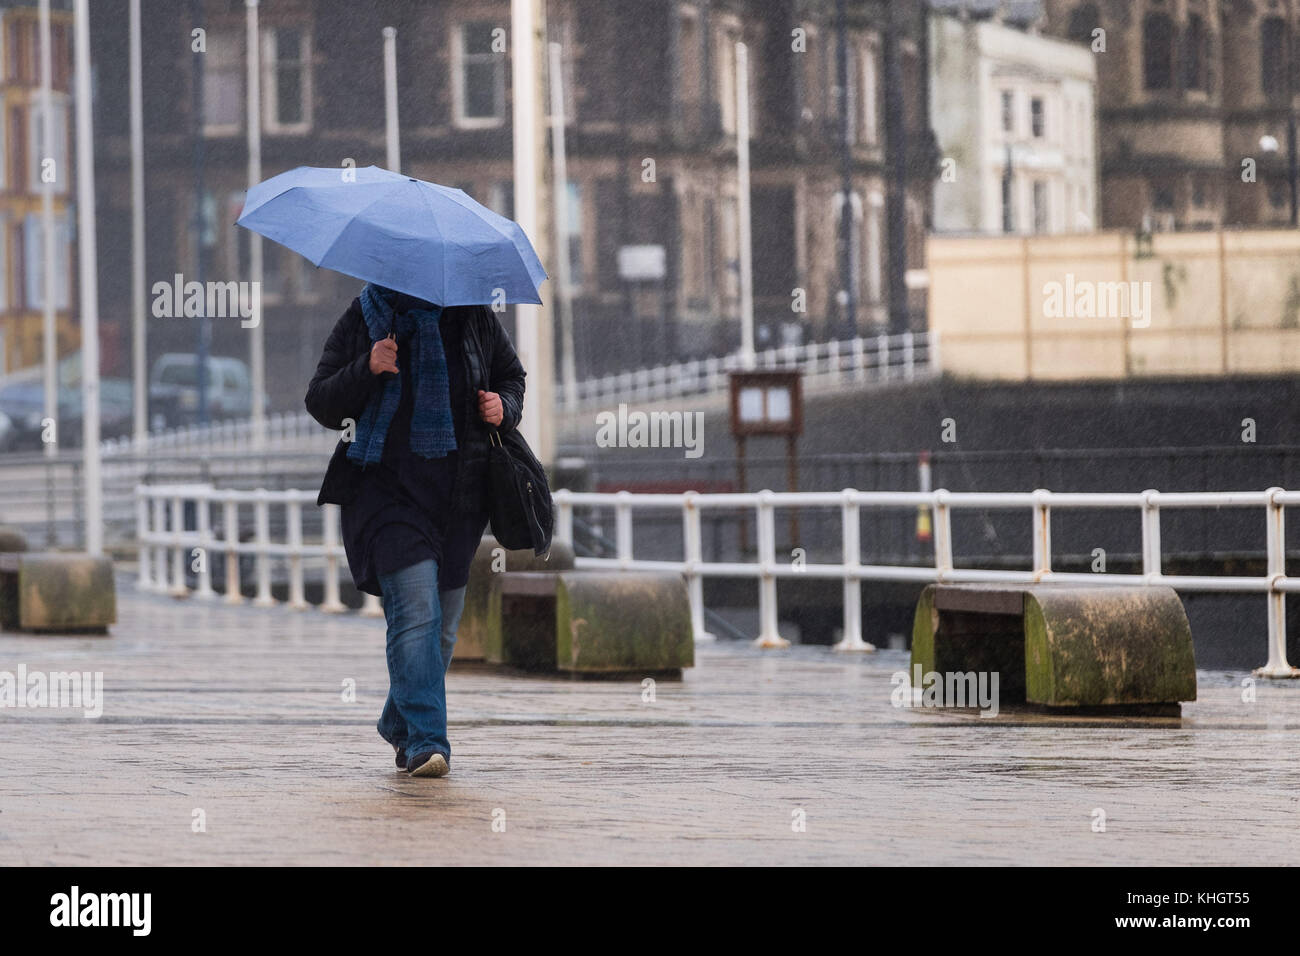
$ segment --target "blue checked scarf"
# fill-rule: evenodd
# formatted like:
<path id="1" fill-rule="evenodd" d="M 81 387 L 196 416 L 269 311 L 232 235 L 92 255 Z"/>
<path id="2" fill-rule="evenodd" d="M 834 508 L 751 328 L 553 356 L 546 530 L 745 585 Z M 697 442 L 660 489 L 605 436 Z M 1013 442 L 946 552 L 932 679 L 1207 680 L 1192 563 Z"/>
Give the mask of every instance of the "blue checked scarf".
<path id="1" fill-rule="evenodd" d="M 401 376 L 410 375 L 414 399 L 409 441 L 412 452 L 428 459 L 443 457 L 456 448 L 453 418 L 450 404 L 448 370 L 439 328 L 440 306 L 395 312 L 394 303 L 398 293 L 372 283 L 365 286 L 359 298 L 372 342 L 387 338 L 394 331 L 400 340 L 410 336 L 409 356 L 398 376 L 391 377 L 372 397 L 357 424 L 356 435 L 347 452 L 348 459 L 370 465 L 380 461 L 389 426 L 400 403 L 402 385 Z"/>

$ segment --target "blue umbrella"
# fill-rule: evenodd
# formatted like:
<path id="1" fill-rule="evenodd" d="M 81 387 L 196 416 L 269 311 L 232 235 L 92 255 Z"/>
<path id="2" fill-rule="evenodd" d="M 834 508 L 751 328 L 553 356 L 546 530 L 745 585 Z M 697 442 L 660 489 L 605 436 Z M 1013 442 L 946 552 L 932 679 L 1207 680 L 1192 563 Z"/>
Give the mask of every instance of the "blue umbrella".
<path id="1" fill-rule="evenodd" d="M 479 204 L 461 190 L 426 182 L 373 166 L 354 169 L 303 167 L 277 175 L 249 189 L 238 224 L 296 251 L 317 265 L 446 306 L 495 303 L 502 294 L 508 303 L 540 303 L 538 288 L 547 275 L 522 227 Z"/>

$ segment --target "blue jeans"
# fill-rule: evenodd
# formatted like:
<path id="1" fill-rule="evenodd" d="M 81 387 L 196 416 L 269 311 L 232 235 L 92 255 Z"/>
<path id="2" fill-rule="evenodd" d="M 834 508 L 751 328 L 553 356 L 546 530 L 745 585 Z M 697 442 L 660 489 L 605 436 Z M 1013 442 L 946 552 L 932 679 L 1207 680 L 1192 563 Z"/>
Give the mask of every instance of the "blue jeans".
<path id="1" fill-rule="evenodd" d="M 380 577 L 387 623 L 387 660 L 391 687 L 377 726 L 379 734 L 393 746 L 404 749 L 411 756 L 433 750 L 450 757 L 446 716 L 445 674 L 453 653 L 457 629 L 464 605 L 465 587 L 439 591 L 437 562 L 429 559 Z"/>

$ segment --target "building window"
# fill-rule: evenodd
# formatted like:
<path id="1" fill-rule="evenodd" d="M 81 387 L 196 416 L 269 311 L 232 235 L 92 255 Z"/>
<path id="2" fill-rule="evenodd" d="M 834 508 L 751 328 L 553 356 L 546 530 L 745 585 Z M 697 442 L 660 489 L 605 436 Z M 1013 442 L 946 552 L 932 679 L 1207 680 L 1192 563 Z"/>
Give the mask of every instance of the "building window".
<path id="1" fill-rule="evenodd" d="M 1284 20 L 1280 17 L 1266 17 L 1261 23 L 1261 89 L 1268 98 L 1284 95 L 1287 90 L 1288 60 L 1287 53 L 1288 49 L 1287 28 Z"/>
<path id="2" fill-rule="evenodd" d="M 1011 233 L 1015 231 L 1014 216 L 1014 203 L 1013 196 L 1014 184 L 1011 175 L 1003 175 L 1001 182 L 1001 202 L 1002 232 Z"/>
<path id="3" fill-rule="evenodd" d="M 29 147 L 29 190 L 34 193 L 41 193 L 47 185 L 42 182 L 43 163 L 46 158 L 54 160 L 52 189 L 56 193 L 67 193 L 71 168 L 68 158 L 68 113 L 67 98 L 61 94 L 51 94 L 51 105 L 53 123 L 51 129 L 51 149 L 48 158 L 44 153 L 44 118 L 39 96 L 34 102 L 30 112 Z"/>
<path id="4" fill-rule="evenodd" d="M 561 44 L 561 73 L 564 117 L 566 126 L 574 122 L 576 114 L 575 78 L 576 52 L 575 31 L 571 17 L 547 16 L 547 26 L 551 41 Z M 548 88 L 546 96 L 547 112 L 550 116 L 550 93 Z M 549 70 L 549 52 L 547 52 L 547 69 Z"/>
<path id="5" fill-rule="evenodd" d="M 45 259 L 43 245 L 44 232 L 41 216 L 32 212 L 25 217 L 23 227 L 24 300 L 28 309 L 44 309 L 44 269 Z M 70 213 L 65 212 L 61 215 L 56 215 L 54 224 L 55 240 L 54 284 L 55 290 L 55 309 L 62 310 L 69 309 L 70 273 L 70 244 L 71 240 Z"/>
<path id="6" fill-rule="evenodd" d="M 1161 212 L 1173 212 L 1175 204 L 1173 190 L 1170 186 L 1158 186 L 1154 188 L 1153 205 L 1156 211 Z"/>
<path id="7" fill-rule="evenodd" d="M 584 283 L 582 234 L 582 208 L 580 183 L 570 180 L 567 185 L 567 243 L 570 271 L 570 290 L 576 292 L 580 291 Z"/>
<path id="8" fill-rule="evenodd" d="M 703 126 L 704 119 L 702 55 L 698 17 L 693 7 L 683 7 L 680 13 L 678 63 L 678 96 L 682 111 L 690 129 L 697 129 Z"/>
<path id="9" fill-rule="evenodd" d="M 1284 208 L 1288 203 L 1289 185 L 1286 181 L 1278 180 L 1274 180 L 1269 183 L 1268 190 L 1268 194 L 1269 202 L 1273 209 L 1280 210 Z"/>
<path id="10" fill-rule="evenodd" d="M 1100 16 L 1097 6 L 1091 2 L 1079 6 L 1072 11 L 1067 31 L 1067 35 L 1070 40 L 1091 45 L 1093 38 L 1092 31 L 1100 26 Z"/>
<path id="11" fill-rule="evenodd" d="M 1049 228 L 1048 187 L 1047 183 L 1043 181 L 1034 181 L 1032 189 L 1034 232 L 1041 234 L 1048 232 Z"/>
<path id="12" fill-rule="evenodd" d="M 1030 103 L 1030 109 L 1031 129 L 1033 137 L 1040 139 L 1045 136 L 1045 108 L 1043 99 L 1040 97 L 1032 97 Z"/>
<path id="13" fill-rule="evenodd" d="M 492 183 L 489 187 L 488 192 L 486 206 L 494 212 L 508 219 L 514 219 L 513 201 L 514 197 L 513 188 L 513 181 L 504 180 Z"/>
<path id="14" fill-rule="evenodd" d="M 462 127 L 490 127 L 500 125 L 504 120 L 506 55 L 493 50 L 493 32 L 498 26 L 491 21 L 473 21 L 460 24 L 455 34 L 452 71 L 456 123 Z"/>
<path id="15" fill-rule="evenodd" d="M 7 15 L 4 32 L 7 37 L 7 48 L 0 49 L 3 54 L 0 74 L 11 84 L 31 87 L 40 86 L 40 61 L 41 39 L 38 19 L 33 15 L 29 17 Z M 69 63 L 71 50 L 70 23 L 51 22 L 51 48 L 52 88 L 67 89 L 69 77 Z M 17 5 L 8 5 L 13 14 L 18 14 Z M 68 15 L 56 10 L 53 17 Z"/>
<path id="16" fill-rule="evenodd" d="M 1001 111 L 1001 126 L 1004 133 L 1009 134 L 1014 134 L 1014 96 L 1012 91 L 1001 91 L 1000 99 Z"/>
<path id="17" fill-rule="evenodd" d="M 301 302 L 312 302 L 317 301 L 319 296 L 318 267 L 305 258 L 301 257 L 295 257 L 296 267 L 296 299 Z"/>
<path id="18" fill-rule="evenodd" d="M 864 257 L 863 243 L 862 200 L 859 193 L 853 192 L 850 196 L 850 209 L 851 217 L 849 231 L 849 252 L 851 293 L 855 303 L 862 303 L 862 280 Z"/>
<path id="19" fill-rule="evenodd" d="M 879 139 L 877 104 L 877 89 L 878 77 L 876 53 L 874 47 L 869 47 L 861 53 L 861 89 L 860 93 L 862 132 L 862 141 L 869 145 L 877 143 Z"/>
<path id="20" fill-rule="evenodd" d="M 686 193 L 680 199 L 681 245 L 681 285 L 687 308 L 695 310 L 708 308 L 712 291 L 710 282 L 714 255 L 712 204 L 708 198 L 697 193 Z"/>
<path id="21" fill-rule="evenodd" d="M 847 99 L 845 105 L 847 124 L 846 138 L 849 143 L 862 142 L 860 119 L 861 113 L 860 66 L 855 46 L 850 41 L 846 49 L 846 67 Z"/>
<path id="22" fill-rule="evenodd" d="M 231 135 L 242 130 L 244 108 L 242 49 L 242 33 L 209 31 L 206 41 L 206 51 L 203 55 L 203 104 L 202 108 L 204 132 L 208 135 Z"/>
<path id="23" fill-rule="evenodd" d="M 3 119 L 9 115 L 4 94 L 0 92 L 0 158 L 8 155 L 7 151 L 8 125 Z M 0 190 L 8 189 L 9 179 L 8 163 L 0 160 Z M 0 272 L 3 268 L 4 259 L 0 257 Z"/>
<path id="24" fill-rule="evenodd" d="M 8 239 L 10 227 L 8 215 L 0 215 L 0 311 L 7 311 L 9 307 L 8 256 Z M 5 371 L 4 359 L 0 355 L 0 375 Z"/>
<path id="25" fill-rule="evenodd" d="M 227 279 L 242 279 L 251 276 L 251 248 L 252 234 L 249 230 L 233 225 L 243 207 L 246 193 L 240 191 L 229 193 L 224 220 L 229 224 L 225 231 L 224 245 L 226 252 Z M 261 244 L 262 248 L 263 266 L 261 297 L 263 304 L 279 303 L 285 299 L 287 291 L 287 274 L 289 267 L 289 258 L 286 249 L 277 243 L 263 240 Z"/>
<path id="26" fill-rule="evenodd" d="M 737 89 L 736 84 L 736 61 L 735 46 L 739 39 L 739 31 L 736 26 L 726 25 L 717 30 L 716 53 L 715 60 L 717 70 L 716 85 L 722 130 L 727 133 L 734 134 L 736 130 Z"/>
<path id="27" fill-rule="evenodd" d="M 1183 52 L 1183 87 L 1188 90 L 1208 92 L 1208 81 L 1209 37 L 1202 17 L 1195 13 L 1189 15 L 1184 33 Z"/>
<path id="28" fill-rule="evenodd" d="M 1167 14 L 1155 13 L 1147 16 L 1144 21 L 1143 48 L 1145 87 L 1149 90 L 1164 90 L 1172 87 L 1173 57 L 1175 34 L 1172 20 Z"/>
<path id="29" fill-rule="evenodd" d="M 881 303 L 883 298 L 882 239 L 882 221 L 884 198 L 879 192 L 872 192 L 868 198 L 868 208 L 866 221 L 867 233 L 867 291 L 868 303 L 874 305 Z"/>
<path id="30" fill-rule="evenodd" d="M 310 60 L 311 43 L 308 31 L 299 26 L 273 27 L 263 31 L 262 44 L 263 127 L 269 132 L 295 132 L 308 130 L 311 122 L 311 83 Z"/>

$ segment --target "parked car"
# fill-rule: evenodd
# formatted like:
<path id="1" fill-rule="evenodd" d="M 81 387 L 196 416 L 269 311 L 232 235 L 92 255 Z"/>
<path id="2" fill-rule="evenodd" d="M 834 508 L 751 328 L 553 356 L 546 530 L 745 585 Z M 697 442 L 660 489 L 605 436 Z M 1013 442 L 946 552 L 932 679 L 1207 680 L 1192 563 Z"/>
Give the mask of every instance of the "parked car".
<path id="1" fill-rule="evenodd" d="M 0 410 L 0 452 L 9 451 L 17 436 L 16 429 L 11 418 Z"/>
<path id="2" fill-rule="evenodd" d="M 42 436 L 45 413 L 44 387 L 41 381 L 21 380 L 0 385 L 0 412 L 11 422 L 11 432 L 5 447 L 7 451 L 23 451 L 38 450 L 43 447 Z M 81 443 L 81 397 L 79 391 L 65 387 L 58 390 L 58 437 L 63 447 L 75 447 Z"/>
<path id="3" fill-rule="evenodd" d="M 0 378 L 0 451 L 39 450 L 42 446 L 42 421 L 45 417 L 43 368 L 38 365 L 17 370 Z M 58 435 L 60 446 L 68 448 L 79 447 L 82 439 L 82 405 L 80 352 L 75 352 L 58 361 Z M 133 389 L 129 379 L 100 377 L 100 433 L 102 438 L 113 438 L 130 434 L 132 427 Z"/>
<path id="4" fill-rule="evenodd" d="M 198 420 L 199 391 L 198 384 L 198 366 L 195 356 L 189 353 L 166 353 L 156 360 L 151 371 L 149 391 L 150 421 L 152 430 L 191 424 Z M 206 388 L 209 421 L 248 417 L 251 412 L 251 380 L 247 364 L 233 357 L 207 356 Z"/>

